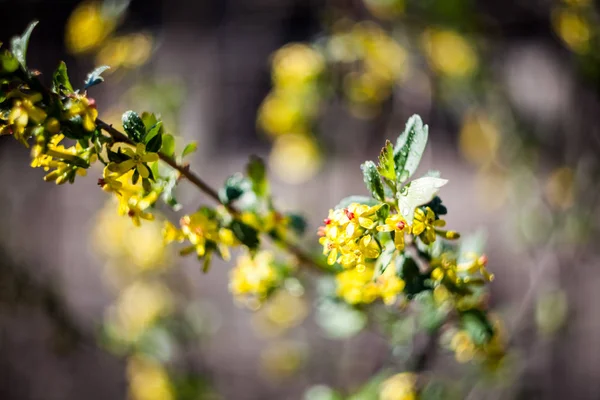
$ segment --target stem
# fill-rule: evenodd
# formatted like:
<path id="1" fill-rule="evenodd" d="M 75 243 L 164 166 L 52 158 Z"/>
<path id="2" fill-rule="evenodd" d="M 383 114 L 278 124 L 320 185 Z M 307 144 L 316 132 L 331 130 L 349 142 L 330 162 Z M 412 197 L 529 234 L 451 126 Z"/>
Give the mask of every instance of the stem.
<path id="1" fill-rule="evenodd" d="M 176 170 L 202 192 L 204 193 L 215 202 L 225 207 L 232 216 L 237 217 L 241 214 L 240 210 L 233 205 L 223 203 L 219 197 L 217 191 L 208 184 L 187 166 L 181 165 L 172 158 L 158 151 L 159 158 L 171 167 Z M 316 260 L 308 253 L 296 244 L 284 238 L 281 238 L 276 241 L 285 247 L 287 251 L 296 256 L 301 263 L 321 272 L 331 270 Z M 117 141 L 135 145 L 135 143 L 124 134 L 111 125 L 97 118 L 96 123 L 97 127 L 106 132 Z"/>

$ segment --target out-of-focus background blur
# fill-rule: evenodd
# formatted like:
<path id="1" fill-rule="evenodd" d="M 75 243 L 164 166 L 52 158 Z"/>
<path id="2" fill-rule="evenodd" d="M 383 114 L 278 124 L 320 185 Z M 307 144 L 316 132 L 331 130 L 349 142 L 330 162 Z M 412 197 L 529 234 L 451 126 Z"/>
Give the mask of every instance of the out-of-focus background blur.
<path id="1" fill-rule="evenodd" d="M 2 0 L 0 39 L 5 42 L 34 19 L 40 19 L 30 45 L 28 64 L 48 77 L 61 59 L 67 62 L 72 82 L 81 82 L 96 65 L 111 65 L 104 84 L 91 90 L 103 118 L 117 125 L 125 109 L 161 113 L 170 132 L 198 142 L 198 151 L 190 160 L 193 168 L 215 186 L 243 167 L 250 153 L 267 159 L 279 208 L 304 212 L 309 222 L 306 245 L 316 242 L 316 230 L 327 210 L 346 194 L 365 194 L 359 164 L 376 157 L 385 139 L 395 139 L 409 116 L 418 112 L 430 127 L 430 143 L 420 170 L 437 169 L 450 181 L 440 194 L 449 210 L 448 225 L 462 232 L 486 231 L 489 268 L 498 278 L 492 283 L 492 304 L 512 334 L 511 368 L 502 385 L 486 386 L 468 366 L 457 364 L 441 350 L 433 367 L 436 374 L 461 383 L 460 399 L 600 399 L 600 290 L 600 263 L 598 257 L 600 170 L 600 9 L 590 0 L 534 0 L 489 1 L 451 0 L 131 0 L 80 1 L 72 0 Z M 388 364 L 394 350 L 372 328 L 356 333 L 365 321 L 351 313 L 337 322 L 314 300 L 315 282 L 303 296 L 288 294 L 255 312 L 237 306 L 227 290 L 228 264 L 216 263 L 207 275 L 193 259 L 179 259 L 163 246 L 158 222 L 137 230 L 117 215 L 93 175 L 65 188 L 43 183 L 40 171 L 28 168 L 29 153 L 3 136 L 0 147 L 0 399 L 14 399 L 327 399 L 325 385 L 350 393 Z M 207 200 L 183 183 L 179 201 L 190 211 Z M 127 353 L 131 342 L 162 362 L 153 364 Z"/>

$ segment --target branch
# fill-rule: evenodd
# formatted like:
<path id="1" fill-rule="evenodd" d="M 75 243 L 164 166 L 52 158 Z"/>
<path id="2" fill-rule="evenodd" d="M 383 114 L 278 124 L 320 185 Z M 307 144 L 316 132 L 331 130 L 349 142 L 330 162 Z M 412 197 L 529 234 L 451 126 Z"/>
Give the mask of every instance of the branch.
<path id="1" fill-rule="evenodd" d="M 158 152 L 159 158 L 171 167 L 176 170 L 202 192 L 215 202 L 225 207 L 232 216 L 237 217 L 241 214 L 241 211 L 233 205 L 223 203 L 219 197 L 218 192 L 208 184 L 197 174 L 190 170 L 189 166 L 179 165 L 173 158 L 168 156 L 161 152 Z M 329 266 L 324 265 L 315 259 L 308 253 L 296 244 L 284 238 L 279 238 L 276 242 L 284 246 L 287 251 L 296 256 L 301 263 L 314 269 L 321 272 L 330 270 Z M 100 129 L 106 132 L 117 141 L 135 145 L 126 135 L 100 119 L 96 119 L 96 126 Z"/>

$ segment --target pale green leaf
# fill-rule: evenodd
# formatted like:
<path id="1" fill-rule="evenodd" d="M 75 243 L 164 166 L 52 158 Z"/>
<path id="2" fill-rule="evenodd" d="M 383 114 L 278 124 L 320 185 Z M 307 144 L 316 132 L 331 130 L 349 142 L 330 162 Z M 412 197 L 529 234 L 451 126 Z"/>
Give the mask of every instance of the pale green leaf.
<path id="1" fill-rule="evenodd" d="M 396 177 L 398 182 L 402 183 L 407 181 L 417 169 L 428 140 L 428 126 L 423 124 L 419 115 L 414 115 L 408 119 L 404 132 L 398 138 L 394 151 L 394 156 L 396 171 Z"/>
<path id="2" fill-rule="evenodd" d="M 361 169 L 363 173 L 363 177 L 367 188 L 374 198 L 375 198 L 383 202 L 384 198 L 384 191 L 382 182 L 376 166 L 372 161 L 367 161 L 361 165 Z"/>
<path id="3" fill-rule="evenodd" d="M 11 41 L 11 51 L 21 65 L 23 69 L 27 71 L 26 58 L 27 51 L 30 38 L 31 34 L 33 30 L 40 21 L 33 21 L 29 25 L 25 31 L 22 36 L 14 37 Z"/>
<path id="4" fill-rule="evenodd" d="M 424 177 L 415 180 L 404 186 L 398 194 L 398 199 L 400 212 L 407 222 L 412 225 L 412 222 L 415 208 L 431 201 L 439 191 L 448 181 L 444 179 L 433 177 Z"/>

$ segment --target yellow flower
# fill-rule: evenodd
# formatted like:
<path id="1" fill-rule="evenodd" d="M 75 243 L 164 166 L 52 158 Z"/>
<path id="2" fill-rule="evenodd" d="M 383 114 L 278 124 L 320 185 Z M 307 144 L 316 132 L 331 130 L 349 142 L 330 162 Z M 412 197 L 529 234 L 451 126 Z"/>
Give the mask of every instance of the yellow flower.
<path id="1" fill-rule="evenodd" d="M 461 330 L 454 335 L 451 340 L 450 346 L 455 353 L 456 360 L 460 363 L 465 363 L 471 361 L 476 355 L 477 349 L 475 344 L 467 332 L 463 330 Z"/>
<path id="2" fill-rule="evenodd" d="M 486 267 L 488 260 L 486 255 L 479 256 L 474 253 L 470 253 L 466 256 L 471 260 L 457 264 L 457 272 L 461 273 L 474 274 L 478 272 L 481 274 L 486 281 L 491 281 L 494 279 L 494 275 L 488 272 Z"/>
<path id="3" fill-rule="evenodd" d="M 108 192 L 112 192 L 120 194 L 123 187 L 123 183 L 119 179 L 122 175 L 110 171 L 107 165 L 103 171 L 103 178 L 98 179 L 98 184 L 104 191 Z"/>
<path id="4" fill-rule="evenodd" d="M 111 163 L 107 166 L 109 170 L 116 173 L 123 174 L 135 168 L 142 178 L 149 178 L 150 172 L 145 163 L 157 161 L 159 157 L 157 153 L 150 152 L 146 153 L 146 146 L 141 143 L 136 144 L 135 152 L 129 147 L 122 148 L 123 153 L 129 157 L 129 159 L 119 163 Z"/>
<path id="5" fill-rule="evenodd" d="M 180 221 L 181 228 L 183 233 L 194 247 L 198 256 L 204 256 L 206 253 L 206 245 L 208 240 L 215 242 L 217 242 L 219 238 L 219 229 L 217 221 L 208 217 L 205 213 L 200 211 L 193 214 L 182 217 Z"/>
<path id="6" fill-rule="evenodd" d="M 330 210 L 328 218 L 324 221 L 326 225 L 318 230 L 321 237 L 319 241 L 323 246 L 323 253 L 328 255 L 327 263 L 331 265 L 339 261 L 345 268 L 350 268 L 360 264 L 364 264 L 366 259 L 378 257 L 381 250 L 373 235 L 367 232 L 376 227 L 378 218 L 377 213 L 381 205 L 371 207 L 353 202 L 346 209 Z"/>
<path id="7" fill-rule="evenodd" d="M 98 110 L 97 112 L 95 101 L 86 97 L 85 95 L 74 95 L 69 101 L 66 106 L 67 108 L 67 117 L 72 118 L 79 115 L 82 119 L 82 124 L 85 130 L 90 132 L 95 130 L 96 126 L 95 122 L 98 116 Z"/>
<path id="8" fill-rule="evenodd" d="M 427 244 L 433 243 L 436 239 L 436 227 L 441 227 L 445 226 L 445 221 L 442 219 L 436 219 L 435 214 L 431 208 L 427 207 L 426 206 L 425 211 L 420 207 L 415 209 L 412 231 L 413 235 L 419 236 L 424 243 Z"/>
<path id="9" fill-rule="evenodd" d="M 371 303 L 377 299 L 379 292 L 377 285 L 373 280 L 374 270 L 372 266 L 350 269 L 342 272 L 336 275 L 337 289 L 337 295 L 350 304 L 358 304 L 362 303 L 366 304 Z"/>
<path id="10" fill-rule="evenodd" d="M 162 231 L 164 243 L 167 244 L 176 241 L 180 243 L 185 240 L 185 235 L 182 230 L 181 230 L 176 227 L 171 223 L 166 220 Z"/>
<path id="11" fill-rule="evenodd" d="M 261 300 L 265 298 L 270 290 L 277 286 L 281 277 L 273 263 L 275 258 L 271 252 L 266 250 L 257 252 L 254 256 L 248 254 L 244 254 L 238 257 L 236 266 L 231 270 L 229 275 L 230 279 L 229 289 L 236 296 L 240 296 L 249 295 Z"/>
<path id="12" fill-rule="evenodd" d="M 158 197 L 158 193 L 154 191 L 145 196 L 140 195 L 122 196 L 119 199 L 119 204 L 118 211 L 120 215 L 128 215 L 136 226 L 140 226 L 142 219 L 150 221 L 153 221 L 155 217 L 152 213 L 144 211 L 155 203 Z"/>
<path id="13" fill-rule="evenodd" d="M 381 225 L 377 227 L 377 230 L 381 232 L 394 232 L 394 240 L 396 249 L 400 251 L 404 250 L 405 242 L 405 233 L 410 233 L 410 228 L 404 218 L 399 214 L 394 214 L 385 219 L 385 225 Z"/>
<path id="14" fill-rule="evenodd" d="M 385 304 L 390 305 L 396 302 L 397 298 L 402 292 L 405 286 L 405 282 L 397 276 L 395 265 L 392 262 L 386 269 L 376 280 L 379 291 L 380 296 Z"/>
<path id="15" fill-rule="evenodd" d="M 29 123 L 40 124 L 45 120 L 47 115 L 45 111 L 34 105 L 35 100 L 41 99 L 41 96 L 34 96 L 27 99 L 16 99 L 14 102 L 13 107 L 8 115 L 8 123 L 10 127 L 10 130 L 16 139 L 23 144 L 28 147 L 27 139 L 29 138 L 26 129 Z"/>
<path id="16" fill-rule="evenodd" d="M 397 374 L 389 378 L 383 382 L 380 387 L 379 400 L 417 400 L 417 374 L 405 372 Z"/>

